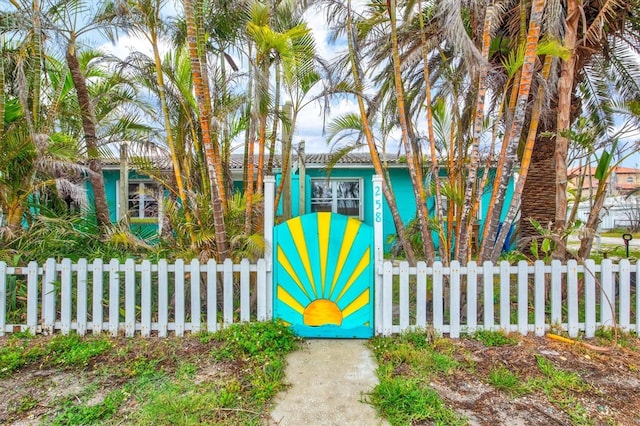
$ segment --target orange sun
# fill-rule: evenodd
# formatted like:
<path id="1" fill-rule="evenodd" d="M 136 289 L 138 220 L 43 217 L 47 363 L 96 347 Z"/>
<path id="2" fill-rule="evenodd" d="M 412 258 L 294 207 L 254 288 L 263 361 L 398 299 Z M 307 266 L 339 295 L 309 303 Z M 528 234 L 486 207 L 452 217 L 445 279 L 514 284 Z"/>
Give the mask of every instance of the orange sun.
<path id="1" fill-rule="evenodd" d="M 333 325 L 340 326 L 343 319 L 342 313 L 338 306 L 333 301 L 325 299 L 317 299 L 310 303 L 304 310 L 303 317 L 303 321 L 305 325 L 312 326 Z"/>

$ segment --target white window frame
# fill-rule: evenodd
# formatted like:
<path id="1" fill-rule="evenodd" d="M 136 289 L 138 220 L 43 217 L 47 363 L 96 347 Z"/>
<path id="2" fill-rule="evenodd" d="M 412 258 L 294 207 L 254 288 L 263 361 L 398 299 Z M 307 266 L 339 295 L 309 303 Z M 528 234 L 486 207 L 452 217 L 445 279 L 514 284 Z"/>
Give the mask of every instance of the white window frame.
<path id="1" fill-rule="evenodd" d="M 135 220 L 143 221 L 152 220 L 159 221 L 162 215 L 162 195 L 160 191 L 155 192 L 159 186 L 156 182 L 149 180 L 131 180 L 128 182 L 127 193 L 127 210 L 132 221 L 137 221 Z M 157 205 L 157 215 L 152 217 L 145 216 L 145 197 L 149 197 L 156 201 Z M 134 216 L 132 213 L 131 203 L 133 200 L 131 197 L 132 193 L 129 188 L 133 185 L 136 185 L 138 189 L 136 193 L 141 196 L 137 199 L 138 205 L 138 216 Z M 159 194 L 158 198 L 150 196 L 145 190 L 145 186 L 149 186 L 153 194 Z"/>
<path id="2" fill-rule="evenodd" d="M 338 187 L 337 183 L 344 182 L 357 182 L 359 187 L 357 202 L 358 200 L 358 215 L 349 215 L 362 221 L 364 217 L 364 202 L 363 198 L 364 188 L 363 184 L 364 182 L 362 178 L 356 178 L 342 177 L 340 178 L 311 178 L 311 195 L 310 199 L 311 209 L 313 213 L 314 201 L 317 199 L 313 197 L 313 186 L 315 182 L 322 182 L 329 183 L 331 190 L 331 212 L 338 213 L 338 202 L 337 191 Z"/>

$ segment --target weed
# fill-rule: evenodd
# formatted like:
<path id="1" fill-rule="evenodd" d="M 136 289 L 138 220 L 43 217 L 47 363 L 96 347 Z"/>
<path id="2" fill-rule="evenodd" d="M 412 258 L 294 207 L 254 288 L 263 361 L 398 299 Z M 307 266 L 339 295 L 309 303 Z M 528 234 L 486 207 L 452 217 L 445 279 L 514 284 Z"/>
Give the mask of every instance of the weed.
<path id="1" fill-rule="evenodd" d="M 71 366 L 86 366 L 90 359 L 107 351 L 112 347 L 112 342 L 104 337 L 93 338 L 91 337 L 81 337 L 75 333 L 68 335 L 61 335 L 55 336 L 47 346 L 46 349 L 50 357 L 48 361 L 50 365 L 56 365 L 68 367 Z"/>
<path id="2" fill-rule="evenodd" d="M 514 345 L 518 343 L 518 339 L 510 336 L 506 334 L 502 331 L 482 330 L 477 330 L 471 337 L 479 341 L 486 346 L 491 347 L 495 347 L 509 345 Z"/>
<path id="3" fill-rule="evenodd" d="M 294 350 L 298 347 L 299 340 L 288 327 L 281 323 L 277 322 L 258 322 L 260 323 L 240 324 L 222 330 L 215 335 L 215 339 L 221 343 L 219 348 L 214 349 L 213 353 L 216 359 L 220 360 L 229 359 L 233 359 L 238 357 L 257 356 L 263 359 L 269 359 L 276 354 L 287 353 Z"/>
<path id="4" fill-rule="evenodd" d="M 38 400 L 34 396 L 30 395 L 24 395 L 16 400 L 12 401 L 8 404 L 8 412 L 14 414 L 18 414 L 26 412 L 38 406 Z"/>
<path id="5" fill-rule="evenodd" d="M 371 403 L 378 408 L 381 414 L 388 419 L 391 424 L 416 424 L 429 421 L 439 424 L 456 425 L 466 425 L 465 419 L 460 416 L 446 406 L 436 391 L 429 387 L 428 384 L 413 380 L 397 377 L 382 377 L 380 382 L 369 396 Z"/>
<path id="6" fill-rule="evenodd" d="M 489 384 L 498 389 L 506 392 L 514 396 L 519 396 L 528 393 L 530 390 L 528 384 L 522 382 L 522 380 L 519 376 L 502 365 L 499 366 L 492 368 L 489 374 L 488 379 Z"/>

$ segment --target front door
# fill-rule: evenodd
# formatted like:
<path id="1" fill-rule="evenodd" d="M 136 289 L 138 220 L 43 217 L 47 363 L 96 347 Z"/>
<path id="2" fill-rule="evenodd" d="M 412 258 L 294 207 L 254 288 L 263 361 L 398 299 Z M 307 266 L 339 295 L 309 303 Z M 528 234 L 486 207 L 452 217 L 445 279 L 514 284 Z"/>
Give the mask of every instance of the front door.
<path id="1" fill-rule="evenodd" d="M 373 336 L 373 229 L 356 219 L 332 213 L 323 212 L 305 215 L 291 219 L 275 227 L 274 234 L 274 317 L 288 323 L 298 335 L 305 337 L 348 338 L 367 338 Z"/>

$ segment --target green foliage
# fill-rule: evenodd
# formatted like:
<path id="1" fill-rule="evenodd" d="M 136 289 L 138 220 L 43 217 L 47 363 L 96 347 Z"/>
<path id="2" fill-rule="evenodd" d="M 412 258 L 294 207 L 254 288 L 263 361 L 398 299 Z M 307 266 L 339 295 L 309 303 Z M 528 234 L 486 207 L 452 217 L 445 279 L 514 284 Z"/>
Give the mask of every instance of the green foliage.
<path id="1" fill-rule="evenodd" d="M 73 400 L 69 400 L 63 405 L 61 413 L 52 420 L 51 424 L 56 425 L 77 425 L 96 424 L 97 422 L 111 418 L 125 401 L 127 396 L 126 392 L 118 389 L 109 393 L 101 403 L 93 405 L 76 405 Z"/>
<path id="2" fill-rule="evenodd" d="M 528 393 L 530 390 L 529 386 L 516 374 L 512 372 L 503 365 L 499 365 L 489 371 L 488 383 L 500 390 L 507 392 L 513 396 L 519 396 Z"/>
<path id="3" fill-rule="evenodd" d="M 90 359 L 108 351 L 113 345 L 111 341 L 104 337 L 92 338 L 94 337 L 81 337 L 75 333 L 68 335 L 61 335 L 55 336 L 46 348 L 49 355 L 48 362 L 53 365 L 67 366 L 86 366 Z"/>
<path id="4" fill-rule="evenodd" d="M 369 396 L 370 401 L 391 424 L 402 425 L 421 424 L 425 422 L 432 422 L 438 425 L 466 425 L 466 420 L 447 407 L 436 391 L 429 387 L 428 383 L 423 383 L 415 379 L 408 379 L 401 377 L 386 377 L 380 377 L 380 383 Z"/>
<path id="5" fill-rule="evenodd" d="M 295 350 L 299 344 L 299 339 L 293 333 L 290 328 L 279 322 L 259 322 L 234 325 L 224 329 L 216 334 L 216 339 L 221 345 L 213 350 L 213 355 L 219 360 L 249 357 L 257 358 L 261 360 L 267 360 Z"/>
<path id="6" fill-rule="evenodd" d="M 22 335 L 12 335 L 8 340 L 6 345 L 0 348 L 0 377 L 5 377 L 9 376 L 14 372 L 23 366 L 40 358 L 46 353 L 44 349 L 38 346 L 34 346 L 31 341 L 31 336 Z"/>
<path id="7" fill-rule="evenodd" d="M 519 340 L 506 334 L 503 331 L 477 330 L 471 337 L 481 342 L 486 346 L 494 347 L 508 345 L 513 345 L 517 344 Z"/>

